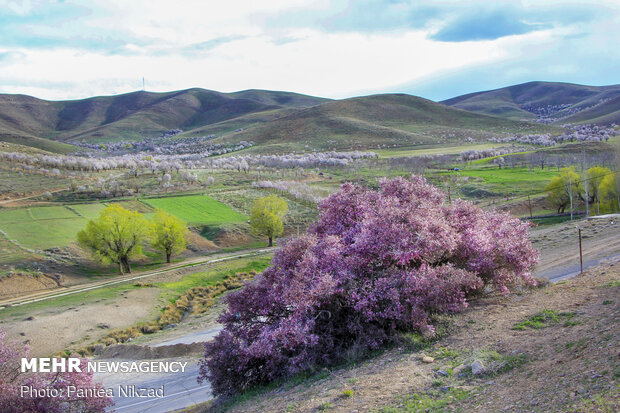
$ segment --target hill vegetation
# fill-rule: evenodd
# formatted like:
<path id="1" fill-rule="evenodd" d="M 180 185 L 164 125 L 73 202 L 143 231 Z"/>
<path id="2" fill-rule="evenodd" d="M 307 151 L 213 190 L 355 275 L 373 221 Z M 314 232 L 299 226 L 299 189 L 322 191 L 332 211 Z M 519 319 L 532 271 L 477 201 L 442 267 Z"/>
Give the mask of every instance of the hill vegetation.
<path id="1" fill-rule="evenodd" d="M 387 94 L 360 97 L 329 102 L 292 113 L 287 116 L 226 136 L 227 140 L 234 136 L 239 140 L 253 141 L 257 144 L 253 151 L 272 152 L 294 149 L 300 150 L 307 149 L 336 150 L 369 149 L 387 147 L 407 147 L 423 145 L 437 145 L 449 143 L 460 143 L 517 133 L 524 134 L 554 132 L 560 130 L 551 127 L 478 114 L 453 108 L 418 97 L 404 94 Z"/>
<path id="2" fill-rule="evenodd" d="M 228 94 L 195 88 L 186 90 L 165 93 L 137 92 L 113 96 L 95 97 L 81 100 L 52 102 L 21 95 L 0 95 L 0 140 L 37 148 L 52 152 L 71 152 L 76 148 L 67 144 L 125 142 L 163 135 L 172 138 L 210 137 L 217 143 L 253 141 L 262 146 L 252 151 L 277 152 L 304 149 L 358 149 L 460 143 L 509 134 L 559 133 L 559 129 L 488 116 L 456 109 L 418 97 L 402 94 L 375 95 L 334 101 L 292 93 L 257 90 L 250 90 Z"/>
<path id="3" fill-rule="evenodd" d="M 295 108 L 311 106 L 325 101 L 325 99 L 285 92 L 250 90 L 228 94 L 196 88 L 174 92 L 156 93 L 142 91 L 113 96 L 96 97 L 71 101 L 47 101 L 24 95 L 0 95 L 0 139 L 56 152 L 66 150 L 70 146 L 53 148 L 49 140 L 72 142 L 80 141 L 99 142 L 136 139 L 141 137 L 158 135 L 168 130 L 178 128 L 188 130 L 265 111 L 273 112 L 285 108 Z"/>
<path id="4" fill-rule="evenodd" d="M 587 123 L 608 124 L 620 121 L 620 85 L 604 86 L 598 87 L 565 83 L 545 82 L 531 82 L 488 91 L 472 93 L 452 98 L 441 102 L 446 105 L 478 113 L 520 120 L 538 120 L 547 123 Z"/>

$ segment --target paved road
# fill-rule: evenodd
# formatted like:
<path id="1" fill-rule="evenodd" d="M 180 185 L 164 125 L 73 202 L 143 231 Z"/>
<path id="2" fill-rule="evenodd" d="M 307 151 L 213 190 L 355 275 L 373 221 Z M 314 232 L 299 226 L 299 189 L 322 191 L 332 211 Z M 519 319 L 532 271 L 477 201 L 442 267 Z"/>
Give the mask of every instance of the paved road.
<path id="1" fill-rule="evenodd" d="M 211 400 L 212 396 L 208 383 L 197 384 L 198 368 L 197 359 L 186 359 L 176 358 L 174 359 L 162 359 L 156 361 L 188 361 L 184 374 L 176 373 L 141 373 L 121 374 L 99 373 L 95 374 L 95 379 L 103 382 L 104 387 L 113 389 L 115 405 L 112 410 L 121 413 L 162 413 Z M 163 385 L 164 392 L 163 397 L 119 397 L 119 391 L 118 386 L 126 386 L 133 385 L 137 387 L 152 388 L 158 389 Z"/>
<path id="2" fill-rule="evenodd" d="M 210 400 L 212 397 L 208 383 L 200 385 L 196 382 L 198 371 L 198 359 L 175 358 L 165 360 L 174 361 L 184 360 L 189 362 L 185 373 L 162 375 L 158 374 L 122 375 L 96 375 L 98 379 L 103 380 L 105 386 L 115 389 L 116 410 L 120 413 L 138 413 L 145 412 L 152 413 L 167 412 L 179 409 Z M 120 384 L 132 384 L 142 387 L 156 387 L 164 385 L 165 393 L 164 398 L 155 398 L 145 399 L 118 397 L 116 387 Z M 175 337 L 153 344 L 154 347 L 184 343 L 188 344 L 196 342 L 210 341 L 222 328 L 218 326 L 202 331 L 195 331 L 179 337 Z M 577 275 L 579 271 L 579 263 L 561 265 L 540 275 L 550 279 L 555 282 Z M 584 269 L 609 261 L 620 261 L 620 253 L 604 257 L 600 257 L 584 262 Z"/>
<path id="3" fill-rule="evenodd" d="M 573 263 L 575 264 L 559 267 L 542 272 L 536 275 L 546 278 L 553 282 L 556 282 L 570 278 L 579 274 L 580 272 L 580 262 Z M 620 261 L 620 252 L 609 256 L 592 258 L 593 259 L 584 260 L 583 265 L 583 269 L 584 271 L 591 267 L 599 265 L 606 262 L 615 262 Z"/>

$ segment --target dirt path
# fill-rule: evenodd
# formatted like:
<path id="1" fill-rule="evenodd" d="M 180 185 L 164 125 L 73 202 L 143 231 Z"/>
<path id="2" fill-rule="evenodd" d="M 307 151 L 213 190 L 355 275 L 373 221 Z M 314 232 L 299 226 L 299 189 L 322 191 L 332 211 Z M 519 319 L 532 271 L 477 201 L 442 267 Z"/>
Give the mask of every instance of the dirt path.
<path id="1" fill-rule="evenodd" d="M 61 192 L 69 189 L 66 187 L 62 187 L 64 188 L 60 188 L 31 195 L 24 197 L 5 200 L 0 200 L 0 205 L 7 205 L 13 203 L 18 203 L 21 201 L 37 197 L 39 197 L 45 193 L 45 192 L 54 193 Z M 13 205 L 16 206 L 23 206 L 21 205 Z"/>
<path id="2" fill-rule="evenodd" d="M 121 276 L 115 277 L 111 280 L 107 280 L 74 285 L 70 287 L 45 291 L 16 298 L 5 299 L 0 301 L 0 311 L 4 308 L 18 306 L 78 293 L 89 291 L 122 283 L 130 282 L 156 276 L 183 268 L 213 263 L 240 258 L 266 254 L 272 251 L 272 248 L 250 249 L 244 252 L 224 255 L 218 255 L 217 258 L 210 257 L 210 258 L 199 257 L 187 260 L 181 263 L 168 266 L 163 269 L 142 272 Z"/>

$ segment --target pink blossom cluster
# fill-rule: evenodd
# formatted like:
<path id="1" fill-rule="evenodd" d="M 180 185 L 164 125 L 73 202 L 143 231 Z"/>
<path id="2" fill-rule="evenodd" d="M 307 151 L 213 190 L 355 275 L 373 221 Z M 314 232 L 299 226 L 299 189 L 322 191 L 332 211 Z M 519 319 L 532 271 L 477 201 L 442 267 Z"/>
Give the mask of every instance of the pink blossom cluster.
<path id="1" fill-rule="evenodd" d="M 5 413 L 39 412 L 54 413 L 102 413 L 113 404 L 112 398 L 93 396 L 93 394 L 106 394 L 100 383 L 94 383 L 92 372 L 88 372 L 86 367 L 87 359 L 82 359 L 80 363 L 82 372 L 34 373 L 20 373 L 20 362 L 22 357 L 29 358 L 29 349 L 7 341 L 4 332 L 0 330 L 0 412 Z M 88 394 L 88 397 L 82 397 L 81 394 Z M 67 391 L 68 387 L 74 391 Z"/>
<path id="2" fill-rule="evenodd" d="M 206 348 L 205 357 L 202 361 L 199 380 L 208 379 L 216 393 L 228 394 L 317 367 L 341 362 L 347 355 L 376 349 L 397 339 L 401 332 L 417 330 L 430 335 L 435 334 L 430 315 L 437 313 L 454 313 L 467 306 L 467 297 L 488 287 L 507 293 L 510 286 L 518 282 L 535 283 L 529 272 L 538 258 L 528 239 L 528 225 L 506 214 L 484 211 L 470 203 L 460 200 L 448 206 L 444 193 L 415 175 L 412 179 L 399 178 L 382 180 L 378 191 L 347 183 L 319 204 L 320 215 L 317 223 L 304 236 L 288 240 L 274 255 L 271 266 L 252 283 L 227 297 L 228 309 L 219 317 L 225 328 Z"/>

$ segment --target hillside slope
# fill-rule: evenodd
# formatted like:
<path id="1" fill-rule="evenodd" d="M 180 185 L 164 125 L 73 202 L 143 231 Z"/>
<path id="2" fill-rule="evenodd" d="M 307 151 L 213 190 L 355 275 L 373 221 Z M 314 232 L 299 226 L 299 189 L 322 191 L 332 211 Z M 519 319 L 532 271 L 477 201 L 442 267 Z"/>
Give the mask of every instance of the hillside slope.
<path id="1" fill-rule="evenodd" d="M 142 91 L 113 96 L 106 96 L 70 101 L 47 101 L 23 95 L 0 95 L 0 139 L 29 145 L 28 140 L 35 138 L 69 142 L 85 140 L 91 142 L 128 139 L 157 135 L 170 129 L 181 129 L 186 130 L 266 111 L 276 111 L 289 108 L 301 108 L 323 103 L 326 99 L 285 92 L 254 90 L 248 90 L 229 94 L 195 88 L 176 92 L 156 93 Z"/>
<path id="2" fill-rule="evenodd" d="M 617 262 L 595 267 L 568 281 L 507 297 L 491 296 L 476 300 L 461 314 L 444 320 L 444 337 L 432 342 L 419 340 L 399 346 L 367 360 L 317 372 L 308 379 L 300 378 L 254 390 L 232 400 L 217 400 L 186 409 L 185 413 L 274 411 L 317 412 L 432 412 L 615 412 L 620 406 L 618 351 L 620 328 L 618 321 L 620 282 L 620 270 Z M 537 315 L 542 321 L 528 324 L 527 320 Z"/>
<path id="3" fill-rule="evenodd" d="M 402 94 L 384 94 L 333 101 L 292 113 L 288 115 L 227 136 L 257 142 L 257 147 L 253 150 L 266 151 L 300 149 L 309 148 L 327 150 L 371 149 L 381 147 L 399 147 L 417 145 L 434 145 L 450 143 L 464 143 L 469 140 L 483 139 L 509 133 L 524 133 L 553 132 L 556 128 L 546 126 L 488 116 L 453 108 L 418 97 Z"/>
<path id="4" fill-rule="evenodd" d="M 604 86 L 598 87 L 565 83 L 547 82 L 531 82 L 522 84 L 488 91 L 478 92 L 452 98 L 442 102 L 446 105 L 470 111 L 512 119 L 520 119 L 535 120 L 542 117 L 549 121 L 558 123 L 575 122 L 586 123 L 590 122 L 601 123 L 607 123 L 618 116 L 618 104 L 613 102 L 620 96 L 620 85 Z"/>

